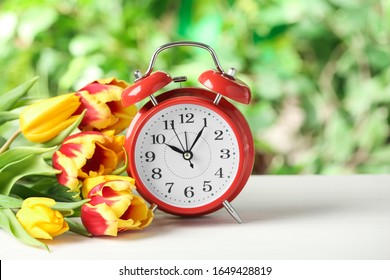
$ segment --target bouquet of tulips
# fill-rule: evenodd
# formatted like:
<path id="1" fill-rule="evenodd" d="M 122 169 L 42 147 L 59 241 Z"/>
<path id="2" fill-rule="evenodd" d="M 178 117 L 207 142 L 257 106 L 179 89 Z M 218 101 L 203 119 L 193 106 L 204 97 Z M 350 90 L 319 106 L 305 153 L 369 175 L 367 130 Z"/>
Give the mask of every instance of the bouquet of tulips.
<path id="1" fill-rule="evenodd" d="M 125 136 L 121 134 L 129 125 L 137 110 L 135 105 L 125 108 L 121 102 L 121 93 L 128 83 L 113 78 L 94 81 L 75 92 L 41 100 L 25 101 L 27 93 L 37 80 L 35 78 L 6 93 L 0 93 L 0 127 L 18 121 L 18 129 L 8 137 L 0 136 L 0 227 L 24 243 L 49 249 L 43 240 L 50 239 L 68 231 L 87 236 L 95 236 L 104 235 L 117 236 L 118 232 L 143 229 L 149 225 L 153 219 L 153 213 L 143 199 L 133 191 L 136 189 L 134 179 L 125 175 L 127 164 L 127 154 L 123 147 Z"/>

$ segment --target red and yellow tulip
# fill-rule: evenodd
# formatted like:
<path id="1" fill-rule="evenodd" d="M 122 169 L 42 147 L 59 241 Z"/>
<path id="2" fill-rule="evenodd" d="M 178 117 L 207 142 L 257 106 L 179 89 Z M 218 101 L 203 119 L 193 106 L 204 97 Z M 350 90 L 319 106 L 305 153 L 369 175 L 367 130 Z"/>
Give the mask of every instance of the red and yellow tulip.
<path id="1" fill-rule="evenodd" d="M 68 137 L 64 140 L 58 151 L 53 154 L 53 167 L 61 171 L 57 176 L 58 182 L 67 187 L 72 191 L 78 193 L 83 180 L 89 177 L 93 177 L 110 174 L 120 166 L 124 160 L 125 153 L 123 151 L 124 135 L 114 135 L 114 131 L 98 132 L 87 131 L 75 134 Z"/>
<path id="2" fill-rule="evenodd" d="M 29 234 L 33 237 L 41 239 L 53 239 L 53 237 L 57 236 L 69 230 L 69 227 L 62 214 L 58 211 L 50 208 L 56 204 L 55 200 L 49 198 L 39 197 L 29 197 L 23 201 L 21 209 L 16 213 L 16 217 L 20 223 Z"/>
<path id="3" fill-rule="evenodd" d="M 86 115 L 79 126 L 80 130 L 85 131 L 93 130 L 94 131 L 99 131 L 114 130 L 116 135 L 128 127 L 130 123 L 137 111 L 135 104 L 126 108 L 122 105 L 121 98 L 122 91 L 129 85 L 126 82 L 112 78 L 93 81 L 75 93 L 80 97 L 81 105 L 76 113 L 79 114 L 85 109 L 87 109 Z"/>
<path id="4" fill-rule="evenodd" d="M 81 219 L 86 229 L 93 235 L 97 236 L 102 235 L 117 236 L 118 232 L 141 229 L 147 227 L 153 220 L 153 213 L 148 207 L 146 203 L 140 196 L 134 195 L 132 191 L 135 189 L 134 180 L 128 177 L 111 176 L 100 176 L 98 177 L 86 179 L 83 186 L 87 190 L 82 193 L 88 193 L 89 202 L 83 205 L 81 209 Z"/>

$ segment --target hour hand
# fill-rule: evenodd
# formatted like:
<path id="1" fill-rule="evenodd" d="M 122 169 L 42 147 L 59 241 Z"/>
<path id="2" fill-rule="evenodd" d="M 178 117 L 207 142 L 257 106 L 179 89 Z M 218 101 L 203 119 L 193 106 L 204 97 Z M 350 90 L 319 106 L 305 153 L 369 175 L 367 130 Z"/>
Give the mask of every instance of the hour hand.
<path id="1" fill-rule="evenodd" d="M 191 169 L 192 168 L 194 168 L 194 166 L 192 162 L 191 161 L 191 160 L 193 156 L 192 152 L 188 151 L 183 151 L 176 147 L 165 143 L 166 145 L 172 149 L 172 150 L 181 154 L 185 160 L 189 161 Z"/>
<path id="2" fill-rule="evenodd" d="M 174 151 L 178 153 L 183 154 L 184 152 L 180 149 L 172 145 L 171 145 L 164 143 Z"/>

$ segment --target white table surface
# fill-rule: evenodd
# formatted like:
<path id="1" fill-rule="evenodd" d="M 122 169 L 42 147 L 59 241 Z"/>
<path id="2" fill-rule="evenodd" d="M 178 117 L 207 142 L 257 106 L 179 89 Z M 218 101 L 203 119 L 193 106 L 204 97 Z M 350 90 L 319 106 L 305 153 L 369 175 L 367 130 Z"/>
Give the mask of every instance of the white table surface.
<path id="1" fill-rule="evenodd" d="M 293 176 L 265 176 L 252 176 L 242 192 L 232 203 L 244 222 L 238 225 L 224 209 L 203 217 L 192 219 L 186 219 L 173 216 L 157 211 L 155 219 L 149 227 L 142 231 L 124 233 L 115 238 L 109 237 L 86 238 L 72 233 L 66 233 L 48 242 L 51 252 L 22 244 L 0 229 L 0 259 L 66 259 L 70 260 L 81 259 L 97 260 L 102 259 L 131 259 L 146 260 L 161 259 L 166 260 L 175 259 L 192 260 L 209 259 L 228 259 L 303 260 L 307 259 L 322 260 L 335 259 L 390 260 L 390 175 L 362 175 L 340 176 L 307 175 Z"/>

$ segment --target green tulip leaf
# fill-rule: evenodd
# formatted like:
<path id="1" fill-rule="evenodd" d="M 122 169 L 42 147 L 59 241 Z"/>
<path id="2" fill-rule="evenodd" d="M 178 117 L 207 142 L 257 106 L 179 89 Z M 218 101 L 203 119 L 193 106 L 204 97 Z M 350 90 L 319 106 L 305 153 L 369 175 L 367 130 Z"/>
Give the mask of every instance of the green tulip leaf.
<path id="1" fill-rule="evenodd" d="M 47 250 L 50 251 L 47 245 L 28 234 L 26 231 L 19 222 L 11 209 L 4 209 L 0 208 L 0 227 L 2 228 L 10 234 L 22 242 L 28 245 L 39 247 Z"/>
<path id="2" fill-rule="evenodd" d="M 0 105 L 0 111 L 6 111 L 12 109 L 15 103 L 23 96 L 28 92 L 31 87 L 35 84 L 38 79 L 38 77 L 34 77 L 34 78 L 22 84 L 8 92 L 2 93 L 0 93 L 1 102 Z"/>
<path id="3" fill-rule="evenodd" d="M 0 194 L 6 195 L 10 195 L 9 194 L 14 184 L 20 179 L 26 176 L 32 175 L 55 176 L 59 171 L 55 169 L 48 165 L 40 155 L 30 155 L 20 160 L 7 165 L 0 170 Z"/>
<path id="4" fill-rule="evenodd" d="M 89 200 L 91 199 L 84 199 L 86 200 L 82 200 L 75 202 L 56 202 L 56 204 L 51 208 L 54 210 L 62 211 L 69 210 L 73 210 L 80 207 L 87 202 L 91 201 Z"/>
<path id="5" fill-rule="evenodd" d="M 0 175 L 2 170 L 6 165 L 12 164 L 21 160 L 24 158 L 34 154 L 37 155 L 42 154 L 53 151 L 56 147 L 47 148 L 37 147 L 24 146 L 20 146 L 8 150 L 5 152 L 0 154 Z"/>
<path id="6" fill-rule="evenodd" d="M 58 183 L 57 178 L 55 177 L 43 177 L 39 175 L 32 175 L 27 178 L 24 178 L 22 182 L 18 182 L 12 187 L 11 194 L 20 198 L 25 199 L 29 197 L 46 197 L 51 198 L 58 202 L 69 202 L 80 201 L 80 197 L 76 198 L 76 193 L 71 191 L 66 187 Z"/>
<path id="7" fill-rule="evenodd" d="M 11 195 L 21 198 L 21 199 L 25 199 L 29 197 L 44 197 L 51 198 L 57 201 L 57 200 L 61 200 L 62 201 L 68 197 L 63 197 L 62 193 L 58 192 L 60 194 L 54 194 L 47 192 L 39 190 L 34 189 L 34 185 L 30 185 L 30 183 L 28 182 L 23 182 L 23 184 L 16 183 L 12 188 L 10 194 Z M 57 189 L 62 186 L 55 185 L 54 188 L 57 187 Z M 33 177 L 35 176 L 31 176 L 29 177 Z M 49 186 L 52 187 L 54 186 Z"/>
<path id="8" fill-rule="evenodd" d="M 19 116 L 20 115 L 14 112 L 4 111 L 5 112 L 0 112 L 0 125 L 4 124 L 6 122 L 11 121 L 17 119 L 18 119 Z"/>
<path id="9" fill-rule="evenodd" d="M 69 226 L 69 230 L 75 233 L 83 236 L 90 237 L 92 236 L 85 228 L 82 224 L 77 222 L 72 219 L 68 218 L 65 218 L 65 219 Z"/>
<path id="10" fill-rule="evenodd" d="M 44 143 L 43 145 L 47 147 L 59 145 L 63 142 L 65 138 L 74 133 L 78 130 L 77 126 L 78 127 L 85 115 L 87 110 L 84 110 L 74 123 L 68 127 L 60 133 L 54 138 Z"/>
<path id="11" fill-rule="evenodd" d="M 22 204 L 23 200 L 16 198 L 5 195 L 0 194 L 0 207 L 3 208 L 20 208 Z"/>
<path id="12" fill-rule="evenodd" d="M 72 210 L 56 210 L 58 211 L 63 215 L 61 216 L 66 217 L 73 216 L 74 215 L 74 211 Z"/>

